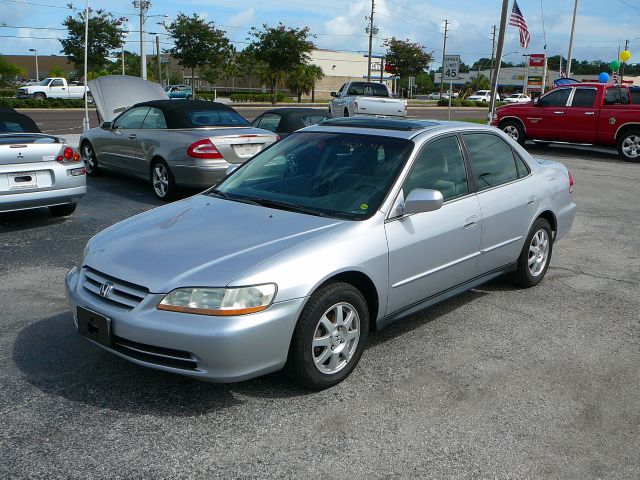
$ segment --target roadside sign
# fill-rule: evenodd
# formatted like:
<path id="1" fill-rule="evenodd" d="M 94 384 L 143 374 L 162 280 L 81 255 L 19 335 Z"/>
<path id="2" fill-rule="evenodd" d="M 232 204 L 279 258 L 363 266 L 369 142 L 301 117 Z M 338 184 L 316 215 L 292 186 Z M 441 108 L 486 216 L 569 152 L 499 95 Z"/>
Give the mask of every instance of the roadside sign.
<path id="1" fill-rule="evenodd" d="M 445 55 L 443 67 L 444 71 L 444 78 L 450 80 L 458 78 L 459 73 L 460 59 L 460 55 Z"/>
<path id="2" fill-rule="evenodd" d="M 527 92 L 539 93 L 543 93 L 542 91 L 544 87 L 545 65 L 545 53 L 541 54 L 531 54 L 529 58 L 529 62 L 527 76 Z"/>

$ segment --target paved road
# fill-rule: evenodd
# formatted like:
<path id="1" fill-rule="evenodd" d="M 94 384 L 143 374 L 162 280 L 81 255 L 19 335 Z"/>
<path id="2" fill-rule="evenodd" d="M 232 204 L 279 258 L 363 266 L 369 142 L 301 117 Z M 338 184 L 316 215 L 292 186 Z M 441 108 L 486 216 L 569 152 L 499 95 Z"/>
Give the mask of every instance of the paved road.
<path id="1" fill-rule="evenodd" d="M 76 263 L 88 238 L 115 222 L 159 205 L 146 184 L 116 175 L 89 180 L 89 192 L 72 217 L 54 220 L 45 210 L 0 215 L 0 478 L 255 478 L 326 478 L 330 479 L 427 478 L 519 478 L 640 479 L 640 322 L 640 225 L 637 208 L 640 185 L 640 165 L 624 163 L 607 153 L 552 147 L 531 147 L 537 156 L 559 159 L 570 167 L 576 182 L 577 217 L 571 234 L 556 245 L 547 278 L 535 289 L 516 289 L 504 280 L 491 282 L 373 335 L 359 366 L 344 384 L 317 394 L 297 389 L 277 374 L 233 385 L 208 384 L 138 367 L 105 352 L 77 335 L 64 299 L 62 280 L 66 271 Z"/>
<path id="2" fill-rule="evenodd" d="M 81 109 L 37 110 L 23 109 L 22 112 L 30 116 L 39 126 L 45 132 L 57 134 L 70 134 L 82 132 L 82 120 L 85 112 Z M 434 107 L 409 107 L 409 117 L 422 118 L 447 119 L 449 114 L 446 108 Z M 452 119 L 457 120 L 486 118 L 487 109 L 481 108 L 453 108 L 452 113 Z M 252 120 L 269 107 L 238 107 L 237 111 L 247 119 Z M 90 125 L 95 126 L 99 125 L 95 109 L 90 111 Z"/>

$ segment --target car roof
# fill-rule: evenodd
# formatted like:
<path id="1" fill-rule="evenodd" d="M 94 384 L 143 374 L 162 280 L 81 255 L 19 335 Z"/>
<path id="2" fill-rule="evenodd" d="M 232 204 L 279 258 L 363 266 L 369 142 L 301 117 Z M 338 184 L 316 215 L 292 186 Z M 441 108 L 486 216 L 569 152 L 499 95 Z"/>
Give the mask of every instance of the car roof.
<path id="1" fill-rule="evenodd" d="M 17 123 L 23 128 L 23 132 L 30 133 L 41 133 L 41 131 L 34 121 L 26 115 L 16 112 L 15 110 L 12 112 L 8 110 L 0 110 L 0 133 L 5 133 L 5 123 Z"/>
<path id="2" fill-rule="evenodd" d="M 353 133 L 394 137 L 399 138 L 412 139 L 424 133 L 434 133 L 465 130 L 496 131 L 495 127 L 465 122 L 432 120 L 428 119 L 417 119 L 374 117 L 357 116 L 353 117 L 328 119 L 319 124 L 305 128 L 304 132 L 321 132 L 325 131 Z"/>
<path id="3" fill-rule="evenodd" d="M 221 103 L 203 100 L 174 100 L 169 99 L 165 100 L 152 100 L 135 104 L 132 108 L 145 106 L 159 109 L 163 112 L 168 129 L 187 128 L 194 128 L 187 120 L 185 114 L 190 111 L 199 110 L 220 111 L 224 111 L 237 113 L 234 109 Z"/>
<path id="4" fill-rule="evenodd" d="M 307 107 L 281 107 L 267 110 L 260 115 L 272 113 L 283 115 L 290 114 L 308 114 L 327 115 L 327 109 L 322 109 Z"/>

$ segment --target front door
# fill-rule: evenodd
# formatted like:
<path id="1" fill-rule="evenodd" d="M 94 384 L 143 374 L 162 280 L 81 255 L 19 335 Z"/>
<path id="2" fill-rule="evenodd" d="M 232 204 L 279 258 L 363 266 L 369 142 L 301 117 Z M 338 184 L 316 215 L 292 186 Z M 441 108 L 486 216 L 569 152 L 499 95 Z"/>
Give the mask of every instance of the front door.
<path id="1" fill-rule="evenodd" d="M 389 249 L 389 289 L 387 314 L 423 300 L 474 277 L 476 273 L 476 266 L 480 243 L 480 208 L 476 195 L 471 193 L 465 164 L 458 137 L 450 135 L 429 142 L 418 155 L 400 193 L 405 198 L 415 187 L 438 190 L 443 193 L 444 205 L 438 210 L 389 219 L 385 226 Z"/>
<path id="2" fill-rule="evenodd" d="M 104 149 L 110 159 L 110 163 L 116 168 L 131 173 L 135 173 L 143 155 L 141 150 L 139 137 L 142 133 L 141 128 L 144 120 L 149 111 L 149 107 L 137 107 L 126 111 L 115 120 L 112 129 L 112 138 L 111 142 L 105 145 Z"/>
<path id="3" fill-rule="evenodd" d="M 60 79 L 55 79 L 51 81 L 49 88 L 50 92 L 48 96 L 52 98 L 60 98 L 64 99 L 69 98 L 69 94 L 66 86 L 64 80 Z"/>
<path id="4" fill-rule="evenodd" d="M 537 105 L 530 110 L 531 117 L 527 119 L 527 133 L 531 138 L 535 138 L 551 140 L 562 140 L 566 130 L 565 121 L 568 100 L 572 89 L 569 87 L 556 89 L 539 98 Z"/>

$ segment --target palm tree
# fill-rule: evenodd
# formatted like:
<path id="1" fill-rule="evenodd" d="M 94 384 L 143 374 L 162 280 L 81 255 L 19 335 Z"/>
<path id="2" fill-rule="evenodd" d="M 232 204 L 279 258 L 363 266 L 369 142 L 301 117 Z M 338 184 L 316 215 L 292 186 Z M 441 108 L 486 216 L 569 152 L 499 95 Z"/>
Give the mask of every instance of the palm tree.
<path id="1" fill-rule="evenodd" d="M 463 93 L 462 97 L 465 98 L 471 94 L 479 90 L 487 90 L 491 88 L 489 80 L 484 75 L 480 74 L 470 78 L 468 82 L 465 83 L 462 89 L 464 93 Z"/>
<path id="2" fill-rule="evenodd" d="M 320 79 L 324 76 L 321 67 L 314 65 L 306 65 L 302 64 L 297 67 L 287 76 L 286 81 L 287 88 L 296 93 L 298 101 L 298 103 L 301 103 L 302 94 L 312 94 L 312 102 L 314 99 L 315 87 L 316 81 Z"/>

